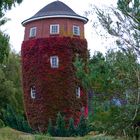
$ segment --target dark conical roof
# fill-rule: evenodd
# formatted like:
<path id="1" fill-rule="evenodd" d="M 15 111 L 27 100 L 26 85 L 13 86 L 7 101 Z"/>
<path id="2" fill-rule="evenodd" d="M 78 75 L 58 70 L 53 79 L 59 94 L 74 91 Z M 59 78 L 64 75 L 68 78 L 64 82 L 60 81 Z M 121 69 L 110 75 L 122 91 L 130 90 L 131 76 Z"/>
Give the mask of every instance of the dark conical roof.
<path id="1" fill-rule="evenodd" d="M 65 14 L 66 15 L 70 15 L 77 16 L 77 14 L 69 7 L 65 4 L 59 1 L 55 1 L 55 2 L 49 4 L 42 9 L 33 16 L 34 17 L 45 16 L 45 15 L 49 16 L 54 15 L 59 15 L 57 14 L 61 15 Z"/>
<path id="2" fill-rule="evenodd" d="M 35 15 L 28 19 L 22 22 L 23 25 L 31 21 L 42 19 L 47 18 L 54 18 L 61 17 L 72 18 L 81 20 L 85 23 L 87 23 L 88 19 L 79 15 L 75 13 L 72 9 L 62 2 L 58 1 L 55 1 L 47 5 L 36 13 Z"/>

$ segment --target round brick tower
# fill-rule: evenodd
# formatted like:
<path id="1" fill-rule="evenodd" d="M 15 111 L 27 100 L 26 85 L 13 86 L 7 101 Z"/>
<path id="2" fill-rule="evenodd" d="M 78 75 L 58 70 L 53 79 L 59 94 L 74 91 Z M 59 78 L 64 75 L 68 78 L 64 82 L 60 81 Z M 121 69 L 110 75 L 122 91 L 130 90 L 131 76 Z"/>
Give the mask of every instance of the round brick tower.
<path id="1" fill-rule="evenodd" d="M 87 94 L 83 88 L 80 82 L 76 77 L 75 73 L 75 69 L 73 63 L 75 61 L 76 55 L 86 60 L 87 56 L 87 42 L 84 36 L 84 24 L 87 23 L 88 19 L 77 14 L 73 10 L 63 3 L 59 1 L 54 1 L 43 8 L 32 17 L 22 22 L 22 24 L 25 28 L 25 33 L 24 40 L 22 44 L 21 52 L 22 60 L 22 71 L 23 81 L 24 101 L 25 109 L 28 121 L 32 128 L 36 130 L 42 131 L 46 130 L 48 123 L 49 117 L 54 123 L 58 112 L 65 116 L 66 122 L 69 118 L 73 117 L 76 125 L 82 112 L 87 116 Z"/>

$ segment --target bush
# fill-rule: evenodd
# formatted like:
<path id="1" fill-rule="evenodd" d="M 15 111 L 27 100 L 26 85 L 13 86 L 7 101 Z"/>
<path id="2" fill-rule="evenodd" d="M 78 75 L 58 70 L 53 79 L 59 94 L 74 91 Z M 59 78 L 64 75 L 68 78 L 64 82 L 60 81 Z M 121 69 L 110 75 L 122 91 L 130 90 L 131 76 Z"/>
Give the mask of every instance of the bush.
<path id="1" fill-rule="evenodd" d="M 68 131 L 68 136 L 76 136 L 77 132 L 76 133 L 76 128 L 75 127 L 73 118 L 70 118 L 69 122 Z"/>
<path id="2" fill-rule="evenodd" d="M 28 124 L 28 123 L 23 116 L 20 115 L 15 112 L 11 106 L 7 106 L 7 108 L 3 113 L 3 121 L 5 124 L 5 125 L 20 131 L 31 133 L 33 132 L 33 131 Z"/>
<path id="3" fill-rule="evenodd" d="M 51 119 L 49 119 L 49 122 L 47 132 L 49 135 L 54 136 L 54 130 Z"/>
<path id="4" fill-rule="evenodd" d="M 90 130 L 91 129 L 89 125 L 88 121 L 85 117 L 83 113 L 80 117 L 80 119 L 77 129 L 77 134 L 81 136 L 83 136 L 87 134 Z"/>
<path id="5" fill-rule="evenodd" d="M 56 127 L 56 136 L 61 136 L 62 137 L 67 135 L 66 132 L 66 128 L 65 124 L 64 117 L 61 117 L 63 116 L 59 113 L 57 114 Z"/>
<path id="6" fill-rule="evenodd" d="M 4 127 L 4 123 L 0 118 L 0 128 Z"/>
<path id="7" fill-rule="evenodd" d="M 60 113 L 58 113 L 56 122 L 56 126 L 52 126 L 51 118 L 49 121 L 47 132 L 49 134 L 52 136 L 56 136 L 63 137 L 68 136 L 66 137 L 75 136 L 83 136 L 87 134 L 88 132 L 92 130 L 92 128 L 89 124 L 87 120 L 84 116 L 85 115 L 81 115 L 79 123 L 77 127 L 75 127 L 73 118 L 71 118 L 69 119 L 69 123 L 68 127 L 66 127 L 64 117 L 62 117 Z"/>

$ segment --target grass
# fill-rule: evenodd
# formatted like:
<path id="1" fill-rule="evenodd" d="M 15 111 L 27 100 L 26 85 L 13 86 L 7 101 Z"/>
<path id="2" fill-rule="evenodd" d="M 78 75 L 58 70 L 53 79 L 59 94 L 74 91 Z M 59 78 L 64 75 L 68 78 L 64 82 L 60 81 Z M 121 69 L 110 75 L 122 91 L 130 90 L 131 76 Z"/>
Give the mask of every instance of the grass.
<path id="1" fill-rule="evenodd" d="M 0 140 L 33 140 L 32 135 L 31 135 L 18 131 L 15 130 L 7 127 L 3 128 L 1 128 L 0 131 Z"/>
<path id="2" fill-rule="evenodd" d="M 94 135 L 88 135 L 84 137 L 52 137 L 45 135 L 35 135 L 22 132 L 12 129 L 8 127 L 4 127 L 6 128 L 1 128 L 0 131 L 0 140 L 126 140 L 124 139 L 116 139 L 110 136 L 98 135 L 92 136 Z"/>

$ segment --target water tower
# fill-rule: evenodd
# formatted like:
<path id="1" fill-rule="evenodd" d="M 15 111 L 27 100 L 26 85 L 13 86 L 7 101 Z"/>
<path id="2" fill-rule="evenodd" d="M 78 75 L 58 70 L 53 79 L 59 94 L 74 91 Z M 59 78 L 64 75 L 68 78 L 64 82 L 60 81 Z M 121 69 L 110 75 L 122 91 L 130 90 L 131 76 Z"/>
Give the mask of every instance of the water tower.
<path id="1" fill-rule="evenodd" d="M 24 101 L 25 109 L 28 121 L 32 128 L 36 130 L 44 131 L 47 127 L 49 118 L 51 118 L 54 123 L 58 112 L 64 115 L 67 121 L 70 117 L 74 117 L 75 123 L 77 123 L 82 112 L 87 116 L 87 94 L 82 86 L 80 81 L 76 77 L 75 73 L 75 69 L 73 63 L 75 61 L 76 55 L 86 60 L 87 56 L 87 42 L 84 35 L 84 24 L 87 24 L 88 19 L 75 13 L 72 9 L 62 2 L 60 1 L 54 1 L 43 8 L 30 18 L 22 22 L 22 24 L 25 28 L 25 32 L 24 39 L 21 50 L 22 62 L 22 79 L 24 95 Z"/>

